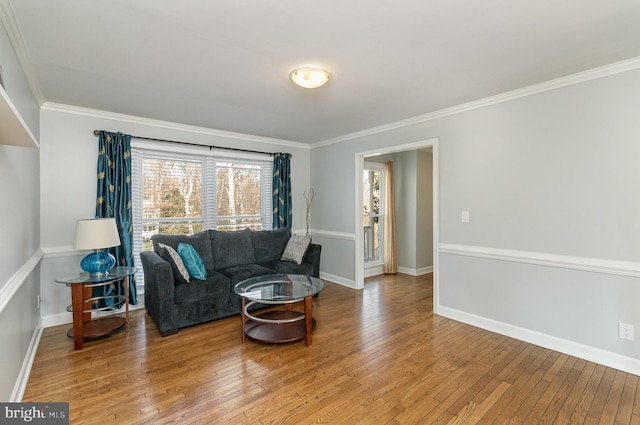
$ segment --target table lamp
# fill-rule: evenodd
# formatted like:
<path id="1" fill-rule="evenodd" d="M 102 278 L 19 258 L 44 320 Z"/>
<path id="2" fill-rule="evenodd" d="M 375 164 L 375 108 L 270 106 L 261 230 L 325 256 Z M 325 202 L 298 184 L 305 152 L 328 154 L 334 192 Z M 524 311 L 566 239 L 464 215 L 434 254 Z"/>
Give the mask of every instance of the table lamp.
<path id="1" fill-rule="evenodd" d="M 80 265 L 83 270 L 94 275 L 106 274 L 115 264 L 115 257 L 102 249 L 121 245 L 119 236 L 114 218 L 97 218 L 95 219 L 84 219 L 78 220 L 75 233 L 74 248 L 79 250 L 94 249 L 95 251 L 89 254 L 82 259 Z"/>

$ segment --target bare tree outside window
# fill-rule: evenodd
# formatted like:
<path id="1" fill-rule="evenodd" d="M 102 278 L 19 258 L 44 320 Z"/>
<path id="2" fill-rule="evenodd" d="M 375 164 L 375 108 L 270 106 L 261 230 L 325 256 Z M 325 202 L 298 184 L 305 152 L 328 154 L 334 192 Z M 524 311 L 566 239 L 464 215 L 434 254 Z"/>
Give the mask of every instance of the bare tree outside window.
<path id="1" fill-rule="evenodd" d="M 383 174 L 380 170 L 370 169 L 365 169 L 363 175 L 363 183 L 362 187 L 363 193 L 363 209 L 364 241 L 364 263 L 381 262 L 382 230 L 381 224 L 382 220 L 381 201 L 382 196 L 381 189 L 381 181 Z"/>
<path id="2" fill-rule="evenodd" d="M 257 230 L 261 229 L 261 198 L 260 165 L 240 163 L 230 163 L 216 162 L 217 184 L 217 219 L 216 223 L 219 230 L 236 230 L 246 228 Z"/>
<path id="3" fill-rule="evenodd" d="M 203 160 L 169 159 L 153 157 L 143 157 L 141 162 L 142 170 L 142 251 L 151 249 L 150 237 L 157 233 L 170 234 L 193 234 L 205 229 L 205 214 L 210 214 L 209 225 L 221 230 L 237 230 L 247 228 L 258 230 L 262 228 L 261 181 L 261 168 L 265 165 L 246 163 L 213 161 L 208 165 L 215 170 L 215 181 L 203 183 L 204 167 Z M 215 210 L 205 213 L 203 205 L 204 192 L 203 185 L 209 184 L 215 192 Z"/>
<path id="4" fill-rule="evenodd" d="M 143 203 L 143 249 L 151 249 L 150 238 L 153 234 L 161 233 L 166 234 L 192 234 L 203 230 L 202 205 L 202 164 L 198 161 L 171 160 L 151 158 L 143 158 L 143 185 L 142 189 Z"/>

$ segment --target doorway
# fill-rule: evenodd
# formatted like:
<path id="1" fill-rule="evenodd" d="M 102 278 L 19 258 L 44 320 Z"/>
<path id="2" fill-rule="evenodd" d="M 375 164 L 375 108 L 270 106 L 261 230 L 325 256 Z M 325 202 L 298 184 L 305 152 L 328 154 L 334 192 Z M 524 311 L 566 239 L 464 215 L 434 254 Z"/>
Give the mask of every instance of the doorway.
<path id="1" fill-rule="evenodd" d="M 362 211 L 363 215 L 365 277 L 381 273 L 384 261 L 384 232 L 385 220 L 385 192 L 386 175 L 385 164 L 382 162 L 376 162 L 365 159 L 361 190 L 363 195 Z"/>
<path id="2" fill-rule="evenodd" d="M 427 148 L 431 148 L 432 152 L 433 164 L 432 179 L 433 183 L 433 239 L 432 244 L 433 260 L 434 312 L 437 313 L 438 297 L 438 253 L 437 249 L 439 242 L 438 231 L 439 227 L 438 210 L 438 202 L 439 198 L 438 191 L 438 166 L 439 162 L 438 157 L 438 139 L 430 139 L 424 141 L 416 142 L 369 151 L 359 152 L 355 154 L 356 197 L 355 210 L 356 235 L 355 252 L 355 289 L 364 289 L 365 265 L 365 219 L 363 213 L 364 191 L 362 190 L 363 182 L 363 175 L 365 168 L 365 159 L 375 156 L 422 149 Z"/>

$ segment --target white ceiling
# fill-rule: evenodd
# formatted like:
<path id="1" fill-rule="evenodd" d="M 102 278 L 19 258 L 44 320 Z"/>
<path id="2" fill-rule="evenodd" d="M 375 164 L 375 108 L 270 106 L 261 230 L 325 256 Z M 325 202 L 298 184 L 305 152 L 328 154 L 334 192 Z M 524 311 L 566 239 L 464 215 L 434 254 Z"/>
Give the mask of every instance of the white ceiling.
<path id="1" fill-rule="evenodd" d="M 9 0 L 44 101 L 294 141 L 313 143 L 424 114 L 619 61 L 640 56 L 640 0 L 251 0 Z M 334 79 L 324 88 L 312 90 L 295 87 L 287 76 L 296 65 L 317 64 L 331 71 Z"/>

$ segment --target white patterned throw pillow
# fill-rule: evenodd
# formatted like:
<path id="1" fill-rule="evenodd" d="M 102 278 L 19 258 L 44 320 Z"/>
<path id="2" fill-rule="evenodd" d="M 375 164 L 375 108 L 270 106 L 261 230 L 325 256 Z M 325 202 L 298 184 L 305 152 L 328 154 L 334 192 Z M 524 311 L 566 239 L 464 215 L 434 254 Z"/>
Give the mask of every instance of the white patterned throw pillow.
<path id="1" fill-rule="evenodd" d="M 172 264 L 186 283 L 190 283 L 190 275 L 182 259 L 176 250 L 170 246 L 166 245 L 167 244 L 158 243 L 158 246 L 162 249 L 166 250 L 166 251 L 170 256 L 174 263 Z"/>
<path id="2" fill-rule="evenodd" d="M 311 242 L 311 237 L 309 236 L 292 235 L 289 240 L 282 255 L 281 260 L 289 261 L 294 262 L 299 265 L 301 264 Z"/>

